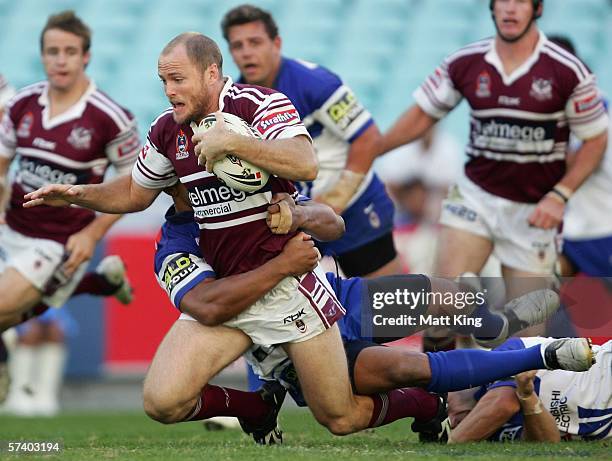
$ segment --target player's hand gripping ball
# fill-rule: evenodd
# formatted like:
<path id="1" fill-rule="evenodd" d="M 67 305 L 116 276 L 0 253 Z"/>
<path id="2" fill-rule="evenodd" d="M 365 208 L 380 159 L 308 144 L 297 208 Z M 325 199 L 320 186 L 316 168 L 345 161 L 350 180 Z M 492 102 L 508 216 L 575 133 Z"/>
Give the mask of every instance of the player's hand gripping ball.
<path id="1" fill-rule="evenodd" d="M 262 188 L 267 182 L 270 176 L 268 172 L 249 162 L 239 158 L 231 154 L 227 154 L 224 158 L 215 162 L 213 166 L 213 173 L 223 182 L 231 188 L 248 192 L 254 192 Z M 227 113 L 222 113 L 226 128 L 233 132 L 244 136 L 253 137 L 259 137 L 244 120 L 237 116 Z M 216 121 L 215 114 L 209 114 L 199 123 L 198 130 L 209 130 L 215 125 Z"/>

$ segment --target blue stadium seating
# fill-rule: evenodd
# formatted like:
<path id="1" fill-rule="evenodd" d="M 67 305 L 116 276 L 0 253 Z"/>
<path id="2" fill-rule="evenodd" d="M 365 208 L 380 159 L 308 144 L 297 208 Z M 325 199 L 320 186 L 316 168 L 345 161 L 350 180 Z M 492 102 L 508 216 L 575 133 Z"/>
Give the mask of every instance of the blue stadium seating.
<path id="1" fill-rule="evenodd" d="M 387 127 L 411 102 L 413 90 L 444 56 L 462 45 L 494 33 L 488 9 L 488 0 L 312 0 L 252 0 L 255 4 L 270 10 L 279 23 L 285 54 L 324 64 L 341 75 L 355 90 L 383 127 Z M 39 33 L 49 13 L 72 7 L 91 25 L 94 32 L 90 73 L 102 88 L 134 112 L 144 133 L 149 123 L 166 105 L 155 67 L 159 51 L 172 36 L 186 30 L 200 30 L 218 41 L 225 56 L 225 72 L 235 77 L 236 73 L 218 24 L 227 9 L 244 2 L 238 0 L 184 0 L 178 4 L 162 0 L 91 0 L 84 2 L 73 0 L 0 0 L 0 69 L 15 85 L 20 86 L 44 78 L 39 58 Z M 598 75 L 601 87 L 608 94 L 612 94 L 612 6 L 609 0 L 558 0 L 546 2 L 540 26 L 546 33 L 565 33 L 576 42 L 579 53 Z M 450 117 L 446 127 L 460 137 L 465 137 L 465 111 L 461 108 L 459 116 Z"/>

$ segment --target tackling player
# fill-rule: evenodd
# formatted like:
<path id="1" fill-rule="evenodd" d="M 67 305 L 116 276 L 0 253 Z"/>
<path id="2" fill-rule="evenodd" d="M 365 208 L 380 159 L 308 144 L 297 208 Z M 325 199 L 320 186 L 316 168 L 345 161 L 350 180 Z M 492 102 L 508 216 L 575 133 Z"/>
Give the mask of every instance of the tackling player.
<path id="1" fill-rule="evenodd" d="M 379 421 L 386 424 L 403 416 L 414 416 L 418 419 L 413 429 L 426 434 L 425 438 L 436 438 L 440 430 L 440 414 L 443 410 L 436 397 L 425 392 L 403 389 L 407 386 L 421 386 L 432 392 L 441 393 L 473 386 L 477 382 L 484 382 L 492 376 L 500 377 L 528 369 L 532 366 L 568 366 L 566 357 L 559 364 L 553 356 L 562 357 L 574 346 L 573 354 L 579 356 L 588 351 L 585 340 L 577 339 L 563 345 L 565 340 L 542 352 L 537 348 L 524 355 L 500 355 L 484 351 L 465 350 L 425 355 L 396 348 L 381 347 L 363 332 L 367 329 L 361 323 L 371 321 L 371 302 L 366 291 L 391 291 L 399 287 L 415 292 L 442 290 L 450 291 L 466 289 L 439 279 L 408 275 L 384 277 L 372 279 L 341 279 L 328 272 L 327 277 L 338 298 L 347 309 L 347 315 L 338 321 L 343 338 L 353 386 L 361 394 L 387 393 L 379 395 L 382 400 L 410 395 L 421 405 L 412 404 L 411 413 L 384 415 Z M 236 276 L 215 279 L 215 273 L 201 256 L 196 241 L 198 233 L 190 207 L 182 202 L 179 195 L 175 193 L 175 206 L 181 213 L 169 210 L 156 245 L 155 270 L 159 282 L 177 308 L 207 326 L 219 325 L 243 311 L 283 276 L 283 270 L 275 272 L 271 265 Z M 285 232 L 299 228 L 314 234 L 316 238 L 331 237 L 341 231 L 341 223 L 330 210 L 309 202 L 302 202 L 296 207 L 290 197 L 275 197 L 268 210 L 270 225 Z M 263 379 L 276 379 L 284 383 L 299 403 L 305 405 L 294 371 L 282 349 L 273 346 L 256 344 L 246 353 L 247 360 Z M 275 427 L 275 411 L 260 424 L 243 423 L 243 428 L 262 443 Z M 525 297 L 512 304 L 512 312 L 531 311 L 529 303 L 538 304 L 537 296 Z M 442 306 L 422 304 L 413 311 L 415 316 L 422 314 L 443 315 Z M 590 361 L 582 362 L 575 370 L 587 369 Z M 286 323 L 301 322 L 298 316 L 285 319 Z M 406 327 L 406 336 L 421 329 Z M 267 395 L 265 385 L 261 395 Z M 282 221 L 281 227 L 273 225 Z M 401 389 L 397 395 L 393 389 Z M 283 201 L 289 206 L 280 206 Z"/>
<path id="2" fill-rule="evenodd" d="M 612 437 L 612 340 L 600 346 L 594 346 L 596 362 L 587 372 L 580 373 L 558 370 L 542 370 L 520 377 L 518 384 L 513 380 L 502 380 L 480 388 L 449 394 L 449 416 L 452 429 L 451 442 L 456 443 L 482 440 L 503 441 L 526 440 L 553 441 L 566 440 L 599 440 Z M 497 350 L 523 350 L 536 344 L 546 344 L 552 340 L 545 338 L 512 338 L 505 343 Z"/>
<path id="3" fill-rule="evenodd" d="M 312 138 L 319 164 L 319 173 L 313 181 L 295 182 L 300 193 L 330 206 L 344 218 L 347 232 L 339 240 L 318 244 L 322 254 L 337 256 L 339 265 L 347 276 L 379 276 L 402 272 L 392 238 L 393 216 L 393 204 L 386 192 L 384 185 L 371 169 L 372 163 L 377 154 L 377 143 L 381 135 L 369 112 L 364 108 L 350 88 L 336 75 L 325 68 L 315 64 L 282 56 L 278 27 L 270 13 L 252 5 L 241 5 L 227 12 L 222 21 L 221 27 L 233 59 L 241 72 L 240 81 L 281 91 L 293 102 Z"/>

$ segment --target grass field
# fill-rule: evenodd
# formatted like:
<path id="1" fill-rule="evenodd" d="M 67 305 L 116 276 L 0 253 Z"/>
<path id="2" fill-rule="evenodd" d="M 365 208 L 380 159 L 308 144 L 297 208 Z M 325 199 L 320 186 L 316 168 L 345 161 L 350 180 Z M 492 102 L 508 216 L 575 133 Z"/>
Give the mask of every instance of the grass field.
<path id="1" fill-rule="evenodd" d="M 575 442 L 556 444 L 497 444 L 485 443 L 456 446 L 420 445 L 405 421 L 368 433 L 364 433 L 342 438 L 331 436 L 306 412 L 288 411 L 282 414 L 282 422 L 285 433 L 285 442 L 283 446 L 264 447 L 256 446 L 239 431 L 206 432 L 199 423 L 165 426 L 150 421 L 142 413 L 77 413 L 49 419 L 23 419 L 0 416 L 0 436 L 1 440 L 64 441 L 64 450 L 61 454 L 44 456 L 0 454 L 0 459 L 14 459 L 109 460 L 196 460 L 311 460 L 315 459 L 344 460 L 435 460 L 480 459 L 484 460 L 567 459 L 612 459 L 612 444 L 608 442 L 588 443 Z"/>

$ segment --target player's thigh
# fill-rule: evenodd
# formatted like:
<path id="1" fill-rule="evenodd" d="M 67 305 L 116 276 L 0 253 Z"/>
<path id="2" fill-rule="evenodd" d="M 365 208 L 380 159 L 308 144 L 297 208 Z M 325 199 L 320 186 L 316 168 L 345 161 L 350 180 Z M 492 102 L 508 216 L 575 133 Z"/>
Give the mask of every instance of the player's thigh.
<path id="1" fill-rule="evenodd" d="M 295 343 L 288 343 L 283 345 L 296 368 L 305 399 L 314 416 L 320 421 L 341 417 L 346 415 L 354 410 L 355 402 L 350 383 L 346 357 L 337 324 L 317 336 L 306 341 Z"/>
<path id="2" fill-rule="evenodd" d="M 0 323 L 7 322 L 12 319 L 18 314 L 24 312 L 40 302 L 41 292 L 25 277 L 18 271 L 11 267 L 7 267 L 0 275 Z"/>
<path id="3" fill-rule="evenodd" d="M 440 232 L 436 260 L 435 274 L 442 277 L 455 277 L 467 272 L 479 273 L 485 264 L 493 249 L 493 242 L 488 238 L 460 228 L 443 225 Z"/>
<path id="4" fill-rule="evenodd" d="M 355 389 L 358 394 L 369 394 L 385 392 L 399 388 L 413 386 L 426 386 L 432 377 L 428 359 L 425 354 L 408 350 L 398 347 L 373 346 L 362 349 L 355 359 L 353 372 Z"/>
<path id="5" fill-rule="evenodd" d="M 191 320 L 183 320 L 179 319 L 173 325 L 158 348 L 145 379 L 144 388 L 145 400 L 152 400 L 166 405 L 170 402 L 184 402 L 195 398 L 210 379 L 229 364 L 242 355 L 251 344 L 249 337 L 239 330 L 222 326 L 214 327 L 208 327 Z"/>

